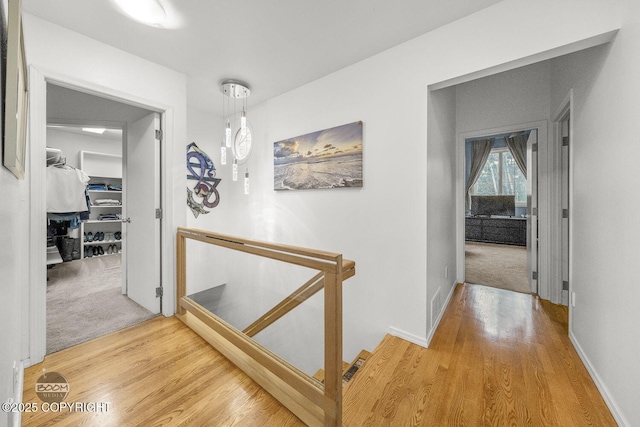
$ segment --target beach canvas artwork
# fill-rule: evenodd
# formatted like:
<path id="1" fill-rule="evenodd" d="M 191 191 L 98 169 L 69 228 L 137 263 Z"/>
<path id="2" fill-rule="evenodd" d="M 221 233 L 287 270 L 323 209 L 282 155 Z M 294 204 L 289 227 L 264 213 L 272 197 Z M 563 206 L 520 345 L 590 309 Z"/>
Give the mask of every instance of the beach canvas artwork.
<path id="1" fill-rule="evenodd" d="M 335 127 L 280 141 L 274 143 L 274 190 L 285 190 L 322 189 L 349 187 L 362 187 L 363 183 L 363 150 L 363 140 L 362 121 Z"/>

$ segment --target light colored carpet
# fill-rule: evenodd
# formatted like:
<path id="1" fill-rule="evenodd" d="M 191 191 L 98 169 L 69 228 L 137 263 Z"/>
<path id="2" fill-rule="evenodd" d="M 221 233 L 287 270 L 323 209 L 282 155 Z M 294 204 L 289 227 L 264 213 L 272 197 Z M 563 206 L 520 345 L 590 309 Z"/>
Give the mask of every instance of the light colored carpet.
<path id="1" fill-rule="evenodd" d="M 109 256 L 95 257 L 58 264 L 52 269 L 48 270 L 47 295 L 47 354 L 52 353 L 130 326 L 156 316 L 121 293 L 121 255 L 111 255 Z"/>
<path id="2" fill-rule="evenodd" d="M 527 247 L 474 242 L 465 242 L 465 283 L 479 284 L 525 293 L 531 293 L 527 278 Z"/>

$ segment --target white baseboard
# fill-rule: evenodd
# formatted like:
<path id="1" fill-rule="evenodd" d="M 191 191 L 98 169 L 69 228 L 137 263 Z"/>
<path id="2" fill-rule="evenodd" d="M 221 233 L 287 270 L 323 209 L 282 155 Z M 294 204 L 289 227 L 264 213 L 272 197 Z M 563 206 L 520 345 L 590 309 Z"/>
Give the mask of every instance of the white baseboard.
<path id="1" fill-rule="evenodd" d="M 432 339 L 446 309 L 449 303 L 458 283 L 456 279 L 452 284 L 451 288 L 448 294 L 436 319 L 432 328 L 429 332 L 427 336 L 426 343 L 427 341 L 427 347 L 429 346 Z"/>
<path id="2" fill-rule="evenodd" d="M 418 336 L 398 329 L 393 327 L 389 327 L 388 333 L 399 338 L 401 338 L 412 343 L 420 346 L 426 348 L 428 347 L 428 343 L 426 339 Z"/>
<path id="3" fill-rule="evenodd" d="M 23 395 L 24 371 L 24 366 L 23 362 L 15 362 L 13 368 L 14 372 L 13 373 L 13 395 L 10 401 L 18 404 L 22 403 Z M 21 413 L 22 412 L 18 411 L 8 413 L 8 420 L 7 427 L 18 427 L 22 425 L 21 421 Z"/>
<path id="4" fill-rule="evenodd" d="M 590 375 L 617 423 L 621 427 L 631 426 L 631 424 L 627 421 L 612 397 L 608 389 L 599 376 L 589 359 L 584 352 L 572 331 L 569 332 L 569 337 L 578 355 L 587 369 Z"/>
<path id="5" fill-rule="evenodd" d="M 434 323 L 434 327 L 430 330 L 428 335 L 426 339 L 390 326 L 388 332 L 390 334 L 425 348 L 428 348 L 432 338 L 442 317 L 444 312 L 450 301 L 457 285 L 457 281 L 454 281 L 448 294 L 443 304 L 440 312 L 437 317 L 436 321 Z"/>

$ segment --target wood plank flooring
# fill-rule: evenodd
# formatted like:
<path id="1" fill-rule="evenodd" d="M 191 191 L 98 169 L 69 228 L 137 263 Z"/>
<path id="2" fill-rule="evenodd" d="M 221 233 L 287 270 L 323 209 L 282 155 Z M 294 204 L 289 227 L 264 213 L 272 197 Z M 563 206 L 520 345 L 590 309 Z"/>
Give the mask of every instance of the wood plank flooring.
<path id="1" fill-rule="evenodd" d="M 459 285 L 429 348 L 425 349 L 395 337 L 387 336 L 344 389 L 344 425 L 351 426 L 553 426 L 616 426 L 614 421 L 568 338 L 566 308 L 548 303 L 531 296 L 475 285 Z M 97 426 L 298 426 L 304 424 L 176 318 L 159 317 L 144 323 L 48 356 L 44 362 L 25 370 L 24 402 L 40 403 L 33 387 L 43 368 L 64 374 L 71 387 L 67 402 L 111 402 L 107 413 L 23 413 L 23 426 Z"/>
<path id="2" fill-rule="evenodd" d="M 603 426 L 616 426 L 614 420 L 568 338 L 567 325 L 567 309 L 529 295 L 476 285 L 458 285 L 428 350 L 398 338 L 387 335 L 344 392 L 344 423 L 350 426 Z"/>
<path id="3" fill-rule="evenodd" d="M 41 404 L 33 389 L 44 368 L 49 372 L 57 372 L 65 376 L 71 386 L 66 402 L 110 402 L 107 413 L 86 413 L 76 412 L 23 414 L 23 426 L 234 426 L 270 425 L 277 426 L 304 426 L 302 422 L 201 338 L 176 318 L 159 317 L 144 323 L 74 347 L 46 356 L 44 362 L 25 370 L 24 393 L 23 401 Z"/>

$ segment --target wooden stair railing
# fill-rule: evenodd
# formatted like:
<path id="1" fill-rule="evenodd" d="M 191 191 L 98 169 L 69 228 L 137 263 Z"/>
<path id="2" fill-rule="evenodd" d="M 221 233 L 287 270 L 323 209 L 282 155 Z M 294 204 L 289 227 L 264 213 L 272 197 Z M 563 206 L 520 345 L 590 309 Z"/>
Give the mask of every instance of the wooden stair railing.
<path id="1" fill-rule="evenodd" d="M 324 288 L 324 276 L 322 272 L 316 275 L 258 319 L 242 331 L 247 335 L 252 337 L 298 306 Z M 348 260 L 343 260 L 342 275 L 342 281 L 346 280 L 355 274 L 355 262 Z"/>
<path id="2" fill-rule="evenodd" d="M 355 262 L 343 259 L 341 254 L 245 239 L 202 230 L 179 227 L 177 233 L 177 312 L 176 316 L 240 368 L 304 422 L 312 426 L 341 426 L 342 420 L 342 282 L 355 274 Z M 186 295 L 187 270 L 186 265 L 186 239 L 193 240 L 313 269 L 320 271 L 315 276 L 244 330 L 244 334 L 204 308 Z M 317 381 L 252 340 L 251 337 L 270 325 L 324 287 L 324 384 Z"/>

